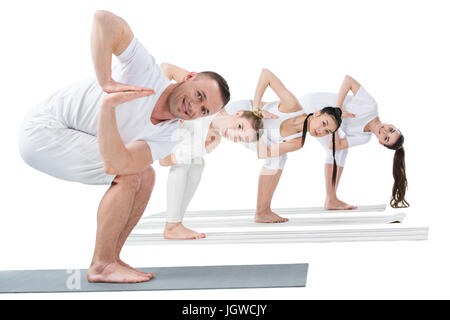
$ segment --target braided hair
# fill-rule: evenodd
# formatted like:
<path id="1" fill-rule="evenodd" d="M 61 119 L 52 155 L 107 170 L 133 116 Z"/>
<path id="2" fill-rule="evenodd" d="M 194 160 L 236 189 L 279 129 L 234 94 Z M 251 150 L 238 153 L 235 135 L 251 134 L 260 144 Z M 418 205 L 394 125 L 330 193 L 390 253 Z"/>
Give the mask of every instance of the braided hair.
<path id="1" fill-rule="evenodd" d="M 333 164 L 332 184 L 334 187 L 336 183 L 337 173 L 337 166 L 335 158 L 335 154 L 336 150 L 335 145 L 335 134 L 342 122 L 342 111 L 340 108 L 330 107 L 332 106 L 328 106 L 320 110 L 321 115 L 322 114 L 327 114 L 331 116 L 335 121 L 337 125 L 336 129 L 332 134 L 333 155 L 333 159 L 334 163 Z M 305 120 L 303 125 L 302 142 L 302 147 L 304 145 L 308 129 L 308 121 L 309 117 L 313 115 L 313 113 L 309 113 L 311 114 L 308 114 Z"/>

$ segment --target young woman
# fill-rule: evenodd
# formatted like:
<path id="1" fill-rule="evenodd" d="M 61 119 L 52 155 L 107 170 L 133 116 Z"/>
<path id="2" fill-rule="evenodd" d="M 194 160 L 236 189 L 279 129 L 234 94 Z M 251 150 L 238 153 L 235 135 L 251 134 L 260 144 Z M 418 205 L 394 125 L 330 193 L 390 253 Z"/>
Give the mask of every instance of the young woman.
<path id="1" fill-rule="evenodd" d="M 266 223 L 273 223 L 286 222 L 287 220 L 274 213 L 270 208 L 270 202 L 281 175 L 279 168 L 283 167 L 288 153 L 300 149 L 304 144 L 307 132 L 316 137 L 324 137 L 337 131 L 341 124 L 342 118 L 353 117 L 354 115 L 339 108 L 328 107 L 333 104 L 319 104 L 305 108 L 302 101 L 297 99 L 294 94 L 287 89 L 278 77 L 268 70 L 263 68 L 256 88 L 253 101 L 249 100 L 243 100 L 229 103 L 225 107 L 226 111 L 231 113 L 238 109 L 249 109 L 253 106 L 279 116 L 275 119 L 268 119 L 264 121 L 264 135 L 259 141 L 256 148 L 259 158 L 267 158 L 260 173 L 258 185 L 258 198 L 255 222 Z M 262 102 L 262 98 L 268 86 L 276 93 L 280 100 L 268 103 Z M 334 135 L 332 135 L 331 144 L 332 156 L 331 183 L 337 180 L 337 166 L 334 160 Z M 245 145 L 251 148 L 250 144 Z"/>
<path id="2" fill-rule="evenodd" d="M 167 221 L 164 234 L 167 239 L 193 239 L 202 238 L 206 236 L 191 230 L 183 226 L 181 222 L 185 211 L 199 183 L 204 164 L 202 157 L 189 153 L 196 141 L 205 141 L 205 148 L 208 153 L 217 146 L 222 136 L 234 142 L 241 142 L 258 152 L 259 158 L 276 157 L 300 149 L 304 143 L 307 132 L 318 137 L 327 135 L 337 130 L 341 122 L 341 109 L 329 107 L 307 115 L 302 109 L 293 95 L 278 81 L 270 84 L 280 98 L 278 102 L 266 104 L 266 109 L 255 112 L 259 123 L 257 126 L 255 120 L 250 120 L 256 116 L 246 111 L 238 111 L 242 109 L 252 110 L 253 104 L 251 100 L 243 100 L 234 102 L 218 113 L 215 118 L 183 123 L 192 126 L 196 125 L 203 129 L 203 139 L 193 139 L 189 142 L 189 135 L 184 139 L 185 143 L 179 144 L 171 156 L 159 162 L 163 165 L 171 165 L 168 181 Z M 162 64 L 162 68 L 169 79 L 181 79 L 189 72 L 178 67 L 167 64 Z M 261 113 L 264 114 L 264 139 L 259 139 L 258 130 L 262 128 Z M 189 164 L 177 165 L 175 159 L 183 158 L 184 153 Z M 273 222 L 262 216 L 257 216 L 256 222 Z M 258 102 L 257 106 L 265 103 Z M 251 143 L 258 140 L 260 143 Z M 191 129 L 190 133 L 196 131 Z M 252 121 L 256 125 L 251 125 Z M 204 128 L 208 128 L 207 133 Z"/>
<path id="3" fill-rule="evenodd" d="M 405 199 L 407 184 L 405 165 L 404 136 L 394 125 L 381 122 L 378 112 L 378 106 L 375 100 L 356 80 L 347 75 L 344 79 L 336 99 L 336 105 L 347 110 L 355 113 L 356 117 L 345 122 L 342 128 L 346 136 L 345 137 L 336 139 L 336 149 L 343 151 L 341 157 L 344 162 L 348 148 L 367 143 L 373 134 L 378 140 L 380 145 L 392 150 L 395 150 L 393 160 L 393 174 L 394 182 L 390 202 L 391 207 L 396 208 L 404 208 L 409 207 L 409 203 Z M 337 186 L 330 186 L 327 182 L 327 199 L 337 199 L 336 192 Z M 353 99 L 365 100 L 365 103 L 355 103 L 351 101 L 347 95 L 350 90 L 354 95 Z M 332 205 L 332 201 L 329 201 L 328 209 L 340 209 L 340 202 L 335 203 L 336 208 Z M 343 166 L 343 162 L 338 174 L 339 176 L 342 174 Z"/>
<path id="4" fill-rule="evenodd" d="M 327 153 L 325 166 L 326 192 L 325 208 L 330 210 L 351 209 L 357 208 L 338 199 L 336 195 L 337 188 L 343 169 L 348 151 L 348 148 L 367 143 L 373 134 L 383 146 L 395 150 L 393 168 L 394 184 L 390 203 L 393 208 L 408 207 L 408 203 L 405 199 L 407 184 L 405 169 L 404 150 L 403 145 L 404 137 L 398 129 L 390 124 L 382 123 L 378 115 L 378 106 L 373 98 L 358 82 L 349 76 L 346 76 L 342 84 L 338 94 L 330 93 L 310 93 L 298 99 L 305 110 L 313 111 L 323 105 L 336 105 L 346 111 L 342 111 L 351 116 L 344 120 L 338 134 L 334 134 L 335 142 L 335 160 L 331 150 L 329 137 L 319 138 Z M 266 165 L 266 170 L 271 170 L 272 175 L 260 176 L 258 196 L 258 210 L 259 214 L 276 215 L 271 209 L 271 201 L 286 161 L 286 154 Z M 333 186 L 333 166 L 334 160 L 338 165 L 336 184 Z M 266 81 L 272 81 L 273 75 L 266 73 Z M 347 95 L 349 91 L 353 92 L 353 96 Z"/>

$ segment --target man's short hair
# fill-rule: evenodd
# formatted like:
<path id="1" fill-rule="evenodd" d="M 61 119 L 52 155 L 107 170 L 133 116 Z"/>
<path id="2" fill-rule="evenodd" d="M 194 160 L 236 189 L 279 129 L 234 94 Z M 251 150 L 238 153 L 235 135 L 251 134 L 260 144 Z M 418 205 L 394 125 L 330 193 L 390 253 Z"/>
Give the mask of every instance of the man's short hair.
<path id="1" fill-rule="evenodd" d="M 207 76 L 211 79 L 215 80 L 218 84 L 221 95 L 222 101 L 223 99 L 224 106 L 229 102 L 230 98 L 230 92 L 229 87 L 227 82 L 222 76 L 215 72 L 211 71 L 204 71 L 199 73 L 199 75 Z"/>

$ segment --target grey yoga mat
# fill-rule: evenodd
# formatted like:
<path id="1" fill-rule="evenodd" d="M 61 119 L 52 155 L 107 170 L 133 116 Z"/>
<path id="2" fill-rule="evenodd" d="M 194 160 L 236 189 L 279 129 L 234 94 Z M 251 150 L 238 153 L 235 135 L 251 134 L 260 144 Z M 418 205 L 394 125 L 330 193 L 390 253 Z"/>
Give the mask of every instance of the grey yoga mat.
<path id="1" fill-rule="evenodd" d="M 133 284 L 95 283 L 89 283 L 86 278 L 86 270 L 26 270 L 0 271 L 0 293 L 41 293 L 64 292 L 94 292 L 119 291 L 181 290 L 212 289 L 253 288 L 300 287 L 306 287 L 308 264 L 269 264 L 265 265 L 245 265 L 174 267 L 142 268 L 143 271 L 155 273 L 155 277 L 148 282 Z"/>

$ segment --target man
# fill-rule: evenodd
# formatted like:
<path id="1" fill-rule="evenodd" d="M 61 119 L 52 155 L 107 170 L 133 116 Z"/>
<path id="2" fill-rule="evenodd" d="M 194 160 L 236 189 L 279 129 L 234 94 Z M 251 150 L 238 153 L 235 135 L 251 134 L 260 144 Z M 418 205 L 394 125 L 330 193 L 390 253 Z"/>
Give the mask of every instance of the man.
<path id="1" fill-rule="evenodd" d="M 168 155 L 177 142 L 173 135 L 178 127 L 179 119 L 190 120 L 215 113 L 229 101 L 229 89 L 225 79 L 213 72 L 189 73 L 181 83 L 173 84 L 166 78 L 154 59 L 137 40 L 125 20 L 109 12 L 97 11 L 94 16 L 91 41 L 92 54 L 96 77 L 77 83 L 59 91 L 35 107 L 27 116 L 21 128 L 19 141 L 21 154 L 25 162 L 36 169 L 61 179 L 89 184 L 111 184 L 98 207 L 98 221 L 95 251 L 87 277 L 90 282 L 116 282 L 123 283 L 149 281 L 154 273 L 144 273 L 129 266 L 120 259 L 120 252 L 128 236 L 141 217 L 149 200 L 154 184 L 155 174 L 151 165 L 153 161 Z M 111 71 L 112 54 L 118 57 L 119 64 Z"/>

